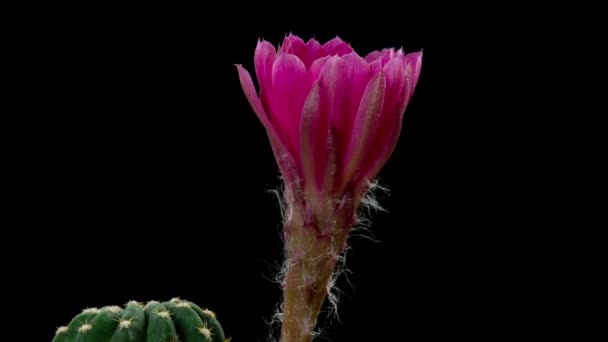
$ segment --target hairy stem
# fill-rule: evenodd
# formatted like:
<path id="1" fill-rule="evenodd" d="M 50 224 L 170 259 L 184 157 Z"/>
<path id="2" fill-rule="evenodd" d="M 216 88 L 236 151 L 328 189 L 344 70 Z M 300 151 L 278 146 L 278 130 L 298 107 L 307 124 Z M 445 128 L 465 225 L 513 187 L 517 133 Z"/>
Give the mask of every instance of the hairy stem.
<path id="1" fill-rule="evenodd" d="M 310 342 L 313 337 L 318 316 L 327 297 L 332 277 L 339 255 L 345 246 L 348 233 L 347 221 L 337 216 L 333 212 L 321 221 L 331 223 L 320 226 L 317 219 L 312 222 L 305 222 L 304 215 L 294 215 L 290 221 L 286 223 L 286 236 L 287 268 L 283 286 L 283 316 L 280 342 Z"/>

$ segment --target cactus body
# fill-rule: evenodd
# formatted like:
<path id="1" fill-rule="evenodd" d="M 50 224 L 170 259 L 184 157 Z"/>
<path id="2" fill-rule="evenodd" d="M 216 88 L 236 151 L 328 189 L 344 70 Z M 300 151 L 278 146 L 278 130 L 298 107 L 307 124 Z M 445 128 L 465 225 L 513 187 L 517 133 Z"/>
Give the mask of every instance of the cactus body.
<path id="1" fill-rule="evenodd" d="M 213 312 L 201 308 L 195 304 L 184 300 L 174 299 L 163 303 L 152 301 L 145 305 L 132 301 L 128 303 L 124 309 L 117 306 L 110 306 L 99 309 L 86 309 L 75 317 L 67 326 L 58 328 L 52 342 L 225 342 L 225 335 Z"/>

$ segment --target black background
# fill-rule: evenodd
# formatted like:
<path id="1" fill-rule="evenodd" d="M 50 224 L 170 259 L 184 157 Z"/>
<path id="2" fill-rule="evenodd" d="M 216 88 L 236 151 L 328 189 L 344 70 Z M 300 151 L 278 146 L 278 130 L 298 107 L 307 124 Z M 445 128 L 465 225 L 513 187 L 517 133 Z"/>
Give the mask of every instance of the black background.
<path id="1" fill-rule="evenodd" d="M 338 34 L 362 54 L 391 45 L 410 51 L 424 49 L 423 69 L 416 93 L 407 110 L 403 134 L 392 159 L 380 174 L 380 182 L 392 190 L 379 198 L 389 213 L 374 214 L 372 233 L 379 243 L 354 237 L 348 259 L 350 285 L 343 277 L 338 285 L 344 292 L 339 311 L 341 322 L 322 321 L 331 340 L 405 340 L 413 336 L 607 336 L 606 240 L 601 240 L 606 221 L 603 173 L 606 83 L 605 17 L 373 17 L 287 16 L 269 17 L 209 15 L 196 17 L 3 17 L 0 23 L 0 137 L 2 262 L 3 320 L 3 339 L 7 333 L 28 341 L 50 341 L 55 328 L 86 307 L 181 296 L 216 311 L 228 335 L 236 341 L 266 341 L 267 324 L 280 298 L 279 287 L 270 281 L 281 259 L 280 218 L 277 202 L 268 191 L 279 186 L 278 172 L 264 132 L 242 93 L 233 63 L 240 63 L 253 72 L 253 52 L 259 36 L 276 44 L 289 32 L 325 41 Z"/>

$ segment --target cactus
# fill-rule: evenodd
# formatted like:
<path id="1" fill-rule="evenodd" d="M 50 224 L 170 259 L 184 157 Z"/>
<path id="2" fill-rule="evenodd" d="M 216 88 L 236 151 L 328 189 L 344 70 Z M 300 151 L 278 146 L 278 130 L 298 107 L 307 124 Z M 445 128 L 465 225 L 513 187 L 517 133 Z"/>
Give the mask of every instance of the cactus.
<path id="1" fill-rule="evenodd" d="M 52 342 L 226 342 L 223 330 L 212 311 L 202 308 L 191 302 L 175 298 L 167 302 L 162 303 L 154 301 L 148 302 L 145 306 L 135 301 L 130 301 L 124 309 L 118 306 L 108 306 L 100 309 L 94 308 L 85 309 L 73 319 L 67 326 L 59 327 Z"/>

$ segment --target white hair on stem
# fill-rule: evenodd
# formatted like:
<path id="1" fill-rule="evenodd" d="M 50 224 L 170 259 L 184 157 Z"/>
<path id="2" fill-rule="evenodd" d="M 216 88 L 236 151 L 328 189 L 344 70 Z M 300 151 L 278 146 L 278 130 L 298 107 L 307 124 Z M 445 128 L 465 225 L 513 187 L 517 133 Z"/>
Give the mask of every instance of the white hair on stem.
<path id="1" fill-rule="evenodd" d="M 348 239 L 360 238 L 377 243 L 381 243 L 373 235 L 371 229 L 371 216 L 376 213 L 389 211 L 380 205 L 377 196 L 378 192 L 390 195 L 390 191 L 387 187 L 380 185 L 377 179 L 368 183 L 366 192 L 360 197 L 360 206 L 357 210 L 356 221 L 351 229 Z M 327 325 L 340 320 L 338 309 L 339 300 L 343 294 L 349 297 L 346 292 L 335 286 L 343 274 L 350 289 L 355 288 L 348 276 L 353 272 L 346 267 L 346 253 L 352 248 L 348 244 L 345 249 L 336 255 L 336 263 L 327 287 L 327 297 L 328 307 L 326 315 L 330 320 Z M 279 229 L 281 239 L 284 243 L 284 259 L 281 264 L 277 263 L 271 266 L 276 270 L 275 277 L 264 277 L 265 279 L 278 284 L 282 287 L 289 268 L 290 261 L 287 257 L 287 246 L 284 234 L 284 228 L 292 219 L 292 209 L 288 203 L 290 194 L 286 193 L 288 189 L 283 185 L 278 189 L 272 189 L 267 191 L 275 196 L 278 202 L 283 224 Z M 270 320 L 263 320 L 270 328 L 267 342 L 279 342 L 276 336 L 281 330 L 281 324 L 283 320 L 283 302 L 281 301 L 277 306 Z M 321 322 L 317 322 L 317 330 L 312 326 L 309 330 L 313 337 L 328 339 Z"/>

